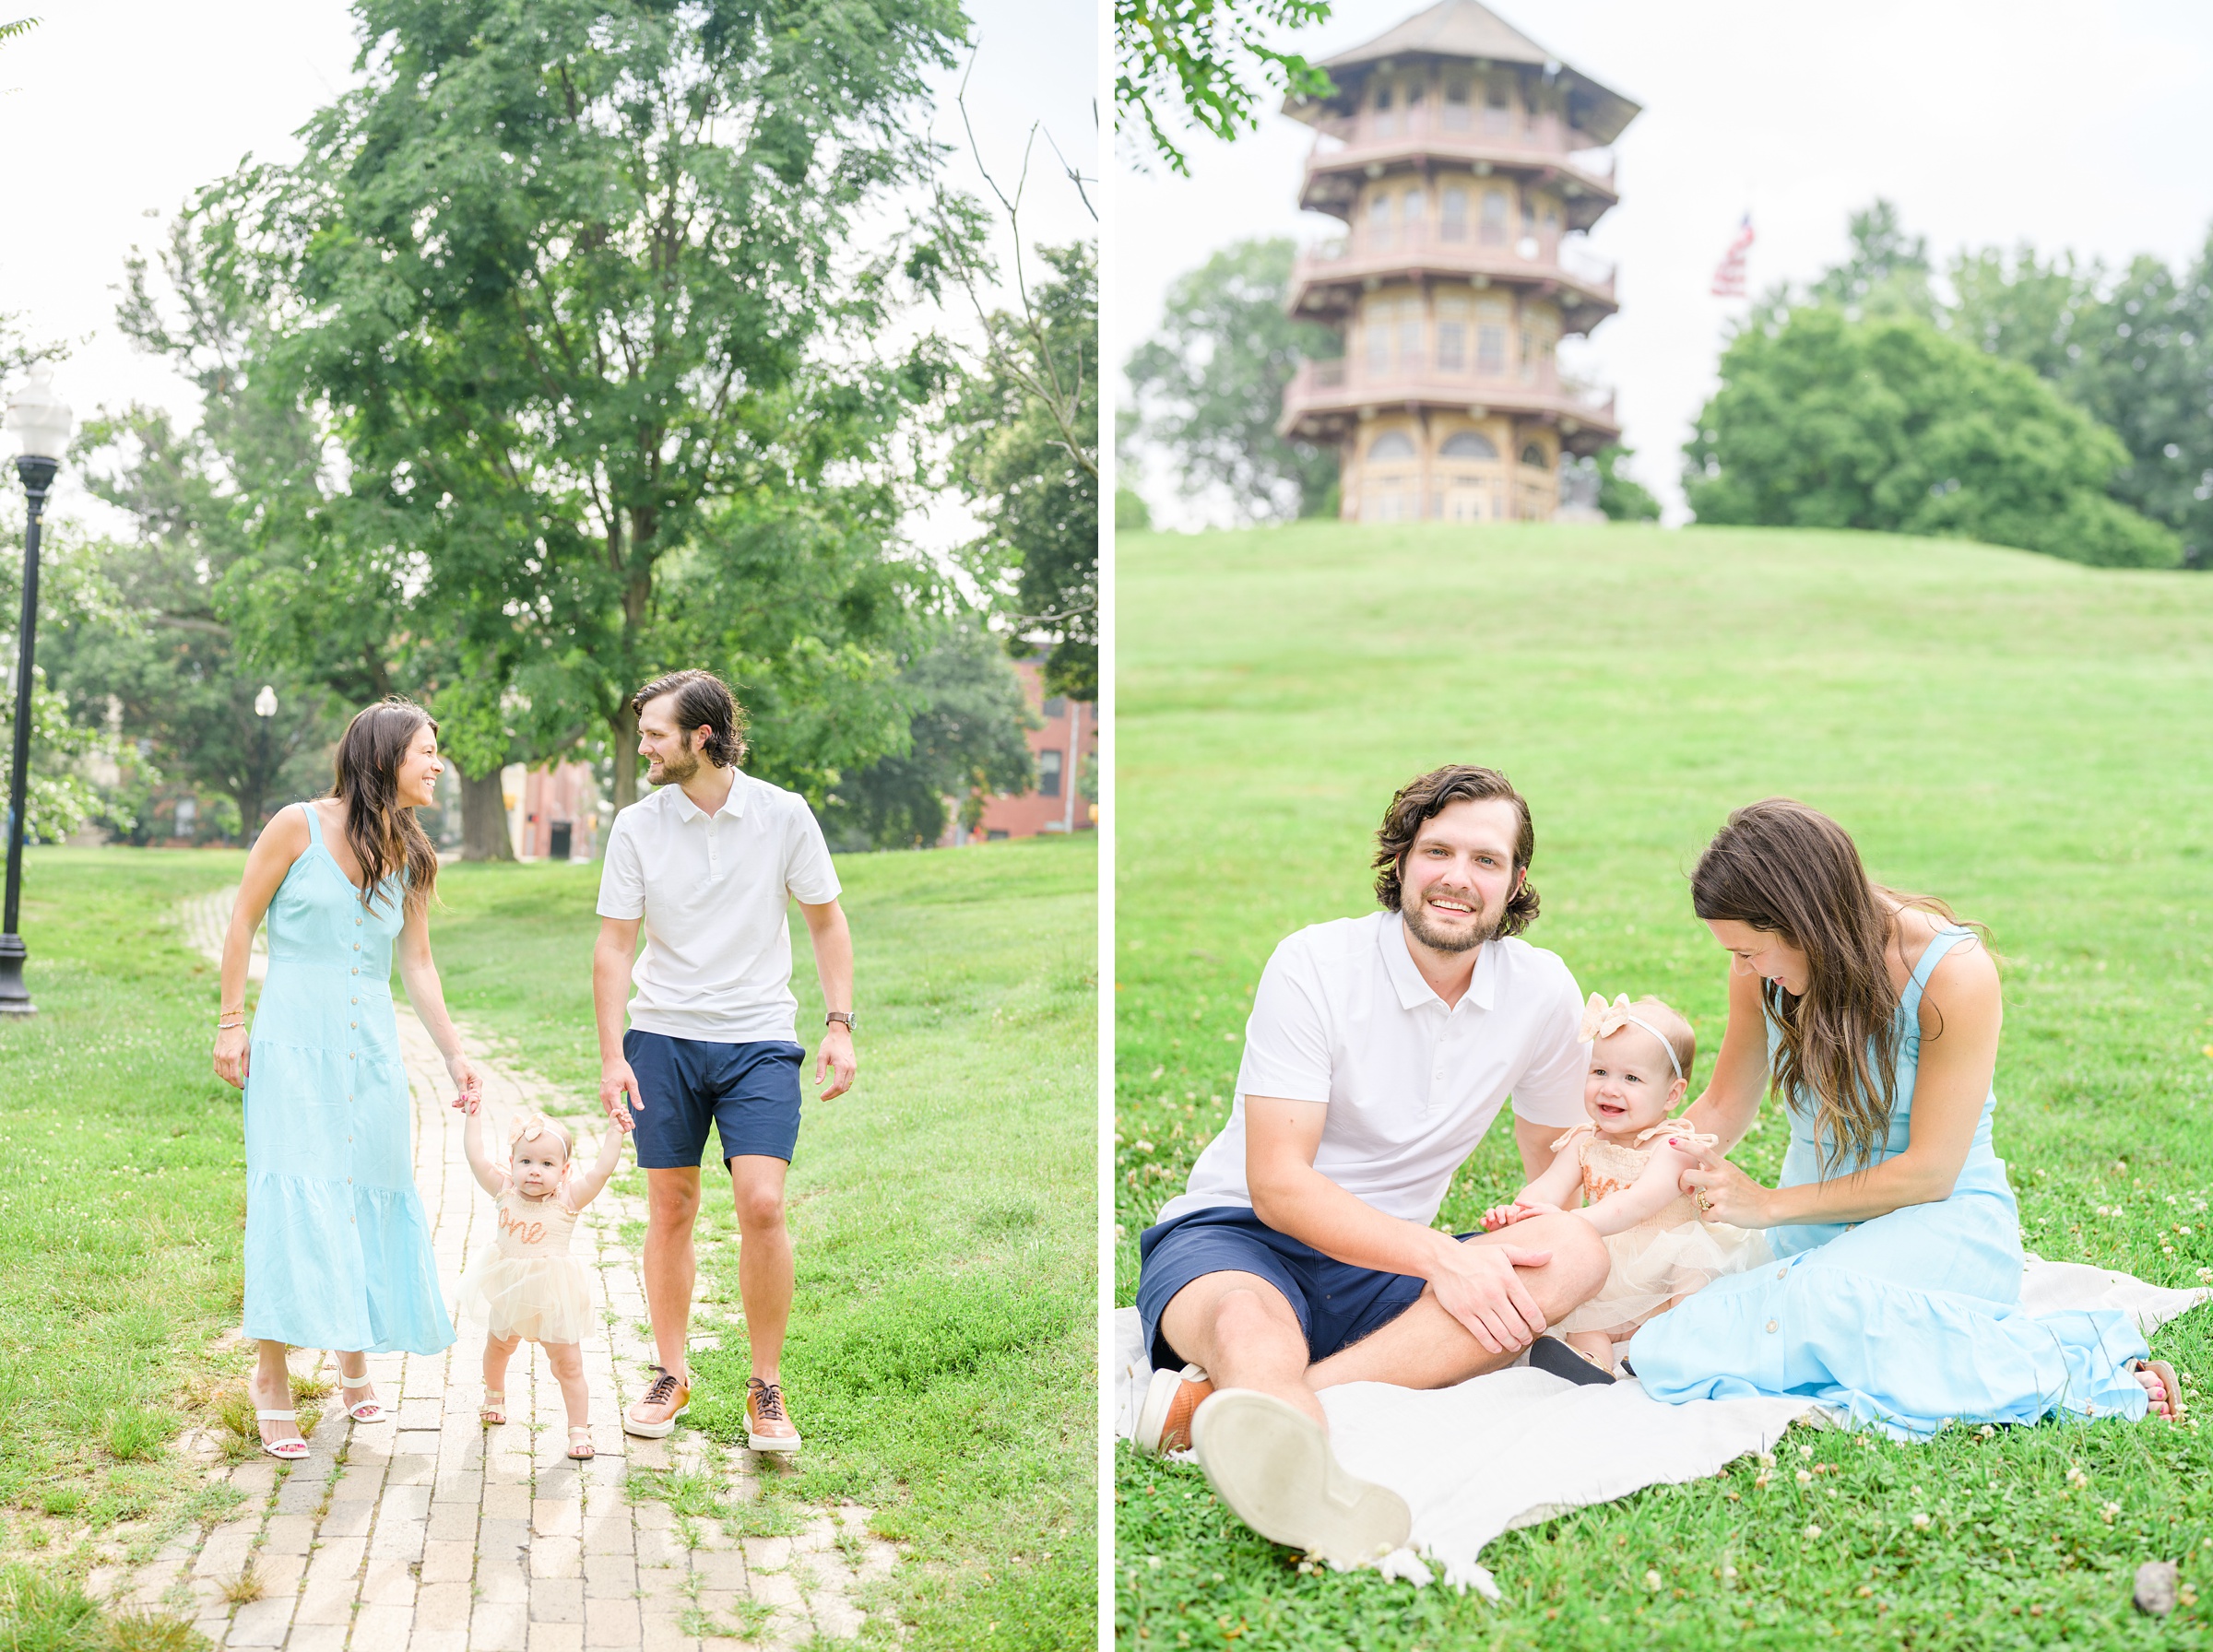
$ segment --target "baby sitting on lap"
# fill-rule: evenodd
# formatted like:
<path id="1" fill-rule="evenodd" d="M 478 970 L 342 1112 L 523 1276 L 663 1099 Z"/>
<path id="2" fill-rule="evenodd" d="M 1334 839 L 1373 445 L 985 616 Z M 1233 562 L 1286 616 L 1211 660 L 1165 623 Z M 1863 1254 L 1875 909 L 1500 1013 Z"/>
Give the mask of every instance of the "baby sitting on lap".
<path id="1" fill-rule="evenodd" d="M 1686 1096 L 1696 1036 L 1683 1017 L 1656 998 L 1616 998 L 1611 1007 L 1594 993 L 1588 1003 L 1579 1036 L 1592 1046 L 1584 1095 L 1589 1120 L 1553 1142 L 1554 1163 L 1508 1204 L 1486 1210 L 1482 1226 L 1495 1232 L 1529 1216 L 1575 1209 L 1604 1237 L 1613 1264 L 1600 1292 L 1555 1327 L 1567 1343 L 1608 1373 L 1615 1371 L 1615 1344 L 1628 1340 L 1643 1323 L 1719 1277 L 1759 1265 L 1771 1255 L 1765 1234 L 1702 1219 L 1692 1197 L 1679 1192 L 1678 1175 L 1693 1161 L 1673 1142 L 1714 1142 L 1673 1116 Z"/>

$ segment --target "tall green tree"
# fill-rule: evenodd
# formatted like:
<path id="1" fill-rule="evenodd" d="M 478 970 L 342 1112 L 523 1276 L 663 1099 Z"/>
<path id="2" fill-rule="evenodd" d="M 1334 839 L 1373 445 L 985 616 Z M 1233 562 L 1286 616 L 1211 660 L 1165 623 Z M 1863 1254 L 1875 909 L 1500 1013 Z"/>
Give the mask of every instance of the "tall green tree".
<path id="1" fill-rule="evenodd" d="M 2192 266 L 2177 273 L 2155 257 L 2139 257 L 2104 289 L 2100 302 L 2079 316 L 2069 330 L 2066 366 L 2054 382 L 2120 438 L 2129 456 L 2112 484 L 2115 497 L 2173 530 L 2183 542 L 2186 566 L 2213 567 L 2213 234 Z"/>
<path id="2" fill-rule="evenodd" d="M 1115 0 L 1117 130 L 1129 135 L 1139 160 L 1158 159 L 1178 173 L 1189 173 L 1188 159 L 1176 140 L 1193 126 L 1227 140 L 1257 127 L 1260 102 L 1273 88 L 1308 99 L 1328 96 L 1331 86 L 1326 74 L 1299 55 L 1272 44 L 1276 32 L 1324 20 L 1331 15 L 1331 0 Z"/>
<path id="3" fill-rule="evenodd" d="M 1850 250 L 1844 262 L 1827 270 L 1810 289 L 1813 300 L 1840 306 L 1853 317 L 1903 314 L 1933 322 L 1936 305 L 1930 283 L 1932 272 L 1925 236 L 1906 234 L 1897 206 L 1879 197 L 1866 209 L 1852 214 L 1847 223 Z"/>
<path id="4" fill-rule="evenodd" d="M 1039 726 L 1005 651 L 973 617 L 963 617 L 917 636 L 924 646 L 904 667 L 901 678 L 919 702 L 910 723 L 911 748 L 839 779 L 826 798 L 822 818 L 834 847 L 927 848 L 941 840 L 949 821 L 948 799 L 953 799 L 964 825 L 972 828 L 988 796 L 1026 792 L 1035 785 L 1035 764 L 1024 733 Z"/>
<path id="5" fill-rule="evenodd" d="M 1953 296 L 1939 318 L 1947 329 L 1989 353 L 2021 362 L 2043 378 L 2065 386 L 2082 353 L 2080 328 L 2099 308 L 2103 272 L 2099 265 L 2078 266 L 2070 253 L 2041 262 L 2033 247 L 2025 243 L 2008 254 L 1994 247 L 1959 253 L 1947 271 Z"/>
<path id="6" fill-rule="evenodd" d="M 1341 355 L 1342 340 L 1333 330 L 1291 318 L 1285 307 L 1297 247 L 1288 237 L 1233 242 L 1174 282 L 1167 292 L 1161 332 L 1134 351 L 1125 370 L 1139 403 L 1141 432 L 1174 454 L 1187 497 L 1222 491 L 1242 521 L 1334 514 L 1339 469 L 1335 450 L 1285 439 L 1275 433 L 1285 391 L 1302 362 Z"/>
<path id="7" fill-rule="evenodd" d="M 234 600 L 269 635 L 301 613 L 396 605 L 391 668 L 440 709 L 448 700 L 479 764 L 520 747 L 540 756 L 588 728 L 609 750 L 618 808 L 637 789 L 631 690 L 670 664 L 721 666 L 763 716 L 763 771 L 811 792 L 901 743 L 906 702 L 894 678 L 916 572 L 889 555 L 900 503 L 889 438 L 945 376 L 930 343 L 887 361 L 866 348 L 890 320 L 903 246 L 868 261 L 853 249 L 855 219 L 925 175 L 924 73 L 946 63 L 965 25 L 953 0 L 718 0 L 678 8 L 654 0 L 358 0 L 365 83 L 317 114 L 292 167 L 247 166 L 198 200 L 193 232 L 213 276 L 263 315 L 250 381 L 288 411 L 320 413 L 347 471 L 266 501 L 231 582 Z"/>
<path id="8" fill-rule="evenodd" d="M 1046 692 L 1095 701 L 1098 677 L 1098 438 L 1096 250 L 1087 242 L 1038 249 L 1051 275 L 1033 287 L 1024 281 L 1021 308 L 997 311 L 985 320 L 989 341 L 979 367 L 961 386 L 947 414 L 953 476 L 976 505 L 988 531 L 969 551 L 970 562 L 987 590 L 1012 584 L 1011 642 L 1047 647 Z"/>
<path id="9" fill-rule="evenodd" d="M 1721 359 L 1721 388 L 1706 407 L 1686 453 L 1686 491 L 1701 522 L 1858 528 L 1970 537 L 2103 565 L 2172 567 L 2181 546 L 2168 530 L 2106 495 L 2109 482 L 2128 457 L 2117 438 L 2021 365 L 1994 358 L 1922 322 L 1902 317 L 1853 321 L 1836 308 L 1813 304 L 1739 333 Z"/>

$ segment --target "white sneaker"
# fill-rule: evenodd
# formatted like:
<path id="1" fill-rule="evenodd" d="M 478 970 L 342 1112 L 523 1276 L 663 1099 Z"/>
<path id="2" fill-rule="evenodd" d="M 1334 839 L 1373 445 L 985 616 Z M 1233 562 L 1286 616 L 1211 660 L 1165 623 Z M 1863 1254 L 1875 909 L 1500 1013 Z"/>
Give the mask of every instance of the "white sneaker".
<path id="1" fill-rule="evenodd" d="M 1412 1515 L 1402 1496 L 1385 1487 L 1357 1480 L 1337 1465 L 1321 1425 L 1287 1402 L 1257 1390 L 1220 1389 L 1194 1413 L 1191 1425 L 1196 1453 L 1217 1495 L 1251 1528 L 1272 1540 L 1312 1552 L 1343 1568 L 1368 1564 L 1407 1542 Z"/>

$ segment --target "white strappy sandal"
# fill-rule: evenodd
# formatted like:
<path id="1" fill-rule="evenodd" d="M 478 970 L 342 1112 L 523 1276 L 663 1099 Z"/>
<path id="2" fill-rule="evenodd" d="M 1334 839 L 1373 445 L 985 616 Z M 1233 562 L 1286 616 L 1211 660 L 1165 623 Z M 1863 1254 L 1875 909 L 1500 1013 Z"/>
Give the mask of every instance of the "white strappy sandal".
<path id="1" fill-rule="evenodd" d="M 295 1437 L 272 1443 L 266 1440 L 260 1442 L 261 1449 L 266 1454 L 284 1461 L 295 1461 L 306 1457 L 311 1449 L 305 1438 Z M 256 1422 L 284 1422 L 297 1423 L 297 1411 L 293 1410 L 257 1410 L 254 1412 Z"/>
<path id="2" fill-rule="evenodd" d="M 374 1423 L 388 1421 L 388 1413 L 380 1401 L 371 1398 L 347 1405 L 348 1415 L 355 1422 L 361 1423 Z M 367 1361 L 364 1355 L 360 1382 L 349 1381 L 342 1362 L 338 1364 L 342 1395 L 347 1391 L 373 1387 L 373 1382 L 369 1373 Z"/>

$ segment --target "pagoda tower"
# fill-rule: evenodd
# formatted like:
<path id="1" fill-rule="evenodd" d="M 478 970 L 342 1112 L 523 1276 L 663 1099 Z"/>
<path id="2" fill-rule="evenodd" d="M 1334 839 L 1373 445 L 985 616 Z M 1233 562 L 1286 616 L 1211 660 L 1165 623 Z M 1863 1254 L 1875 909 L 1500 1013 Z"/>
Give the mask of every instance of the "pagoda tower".
<path id="1" fill-rule="evenodd" d="M 1612 162 L 1601 172 L 1578 154 L 1612 144 L 1640 107 L 1557 60 L 1474 0 L 1444 0 L 1367 43 L 1324 61 L 1336 90 L 1327 100 L 1289 102 L 1285 112 L 1317 129 L 1299 204 L 1345 220 L 1346 234 L 1301 254 L 1288 295 L 1292 314 L 1338 328 L 1344 342 L 1341 359 L 1307 362 L 1286 391 L 1279 431 L 1340 450 L 1342 516 L 1362 521 L 1550 519 L 1559 507 L 1562 457 L 1592 453 L 1619 439 L 1613 400 L 1561 378 L 1555 357 L 1560 337 L 1586 334 L 1616 309 L 1614 277 L 1576 239 L 1617 202 Z"/>

